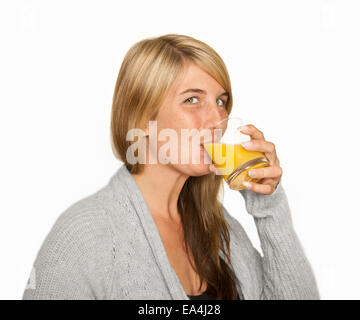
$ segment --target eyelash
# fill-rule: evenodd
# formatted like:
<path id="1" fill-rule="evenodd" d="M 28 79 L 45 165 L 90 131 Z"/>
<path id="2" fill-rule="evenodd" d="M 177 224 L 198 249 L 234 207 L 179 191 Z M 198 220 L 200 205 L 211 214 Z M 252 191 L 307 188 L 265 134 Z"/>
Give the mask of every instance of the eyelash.
<path id="1" fill-rule="evenodd" d="M 190 97 L 183 101 L 186 103 L 189 99 L 195 98 L 199 100 L 199 97 L 195 96 L 191 96 L 193 97 Z M 218 99 L 221 100 L 223 102 L 223 106 L 226 106 L 226 101 L 222 99 Z"/>

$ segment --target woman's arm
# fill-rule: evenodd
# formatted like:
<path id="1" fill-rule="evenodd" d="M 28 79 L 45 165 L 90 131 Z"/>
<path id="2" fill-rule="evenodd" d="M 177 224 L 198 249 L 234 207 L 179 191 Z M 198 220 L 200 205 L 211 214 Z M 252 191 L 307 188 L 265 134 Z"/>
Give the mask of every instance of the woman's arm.
<path id="1" fill-rule="evenodd" d="M 260 240 L 261 246 L 264 255 L 263 258 L 254 247 L 257 258 L 262 265 L 263 279 L 263 290 L 260 299 L 265 300 L 274 299 L 278 300 L 285 299 L 320 299 L 319 292 L 313 272 L 292 224 L 291 213 L 286 195 L 281 182 L 280 182 L 275 191 L 270 195 L 261 194 L 245 189 L 239 191 L 244 198 L 248 213 L 253 216 Z"/>
<path id="2" fill-rule="evenodd" d="M 251 140 L 243 145 L 245 150 L 263 152 L 270 166 L 251 170 L 252 176 L 261 180 L 257 183 L 252 182 L 248 184 L 247 188 L 239 191 L 244 197 L 248 213 L 253 216 L 260 240 L 263 253 L 263 257 L 252 246 L 249 242 L 242 245 L 253 251 L 259 266 L 257 270 L 262 280 L 262 291 L 260 299 L 320 299 L 314 275 L 293 226 L 287 198 L 281 183 L 282 171 L 274 143 L 265 140 L 264 133 L 251 124 L 239 128 L 241 132 L 250 136 Z M 245 239 L 242 228 L 237 220 L 233 219 L 237 233 Z"/>

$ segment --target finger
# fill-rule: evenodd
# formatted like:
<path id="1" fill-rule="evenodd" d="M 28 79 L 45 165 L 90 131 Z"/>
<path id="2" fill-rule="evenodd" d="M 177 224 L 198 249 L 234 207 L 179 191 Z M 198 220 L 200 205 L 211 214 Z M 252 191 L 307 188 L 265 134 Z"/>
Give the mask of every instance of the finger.
<path id="1" fill-rule="evenodd" d="M 252 151 L 257 151 L 261 152 L 272 153 L 276 151 L 274 143 L 264 140 L 254 139 L 256 140 L 247 141 L 243 143 L 242 142 L 242 146 L 247 150 Z"/>
<path id="2" fill-rule="evenodd" d="M 264 136 L 263 132 L 262 132 L 253 125 L 251 124 L 246 124 L 248 125 L 241 126 L 239 130 L 243 133 L 246 134 L 251 135 L 249 136 L 253 139 L 258 139 L 263 140 L 265 139 Z"/>
<path id="3" fill-rule="evenodd" d="M 209 170 L 217 175 L 221 175 L 221 173 L 218 168 L 215 168 L 217 167 L 213 164 L 211 164 L 210 163 Z"/>
<path id="4" fill-rule="evenodd" d="M 257 140 L 253 140 L 242 143 L 242 145 L 246 150 L 251 151 L 256 151 L 263 152 L 268 161 L 269 161 L 270 165 L 275 165 L 276 163 L 277 156 L 275 147 L 274 143 L 265 140 L 261 140 L 255 139 Z"/>
<path id="5" fill-rule="evenodd" d="M 251 182 L 246 181 L 244 184 L 246 187 L 248 189 L 255 192 L 263 194 L 268 195 L 272 194 L 275 190 L 275 186 L 274 185 L 266 184 L 262 184 Z"/>
<path id="6" fill-rule="evenodd" d="M 269 166 L 271 167 L 266 167 L 254 169 L 251 169 L 248 173 L 251 178 L 257 178 L 261 179 L 266 178 L 278 178 L 282 176 L 282 168 L 277 166 Z"/>

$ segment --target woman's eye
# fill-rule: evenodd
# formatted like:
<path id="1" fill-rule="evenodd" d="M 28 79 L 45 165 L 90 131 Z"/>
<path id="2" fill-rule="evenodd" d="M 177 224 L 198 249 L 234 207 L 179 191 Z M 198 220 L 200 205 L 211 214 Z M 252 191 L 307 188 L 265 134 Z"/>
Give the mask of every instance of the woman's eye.
<path id="1" fill-rule="evenodd" d="M 226 105 L 226 102 L 224 100 L 221 99 L 216 99 L 221 102 L 222 104 L 220 104 L 220 105 L 225 106 Z M 218 105 L 219 105 L 219 104 Z"/>
<path id="2" fill-rule="evenodd" d="M 193 103 L 194 100 L 192 99 L 199 99 L 196 97 L 191 97 L 185 100 L 185 102 L 188 102 Z"/>
<path id="3" fill-rule="evenodd" d="M 193 104 L 199 101 L 199 98 L 194 96 L 195 97 L 191 97 L 185 100 L 184 102 L 187 103 Z M 222 106 L 226 106 L 226 101 L 225 101 L 222 99 L 217 99 L 217 105 Z"/>

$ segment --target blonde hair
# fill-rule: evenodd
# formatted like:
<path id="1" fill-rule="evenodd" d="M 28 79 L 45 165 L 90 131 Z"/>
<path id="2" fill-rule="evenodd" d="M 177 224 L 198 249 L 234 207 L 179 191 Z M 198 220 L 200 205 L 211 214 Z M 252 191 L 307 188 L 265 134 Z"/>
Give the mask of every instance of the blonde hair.
<path id="1" fill-rule="evenodd" d="M 145 39 L 138 42 L 131 47 L 125 56 L 119 72 L 113 96 L 111 119 L 111 143 L 115 156 L 124 163 L 130 173 L 139 173 L 143 168 L 144 164 L 137 163 L 133 165 L 127 162 L 126 152 L 132 142 L 126 140 L 126 135 L 129 130 L 135 128 L 144 128 L 147 122 L 155 118 L 159 108 L 171 88 L 181 74 L 187 62 L 192 62 L 210 74 L 229 94 L 226 110 L 230 114 L 232 107 L 232 95 L 230 79 L 225 64 L 219 55 L 209 46 L 203 42 L 188 36 L 176 34 L 168 34 L 162 36 Z M 214 295 L 219 299 L 235 299 L 237 292 L 234 282 L 235 278 L 231 264 L 228 226 L 223 216 L 219 195 L 222 191 L 223 183 L 222 177 L 214 174 L 210 174 L 198 177 L 188 177 L 179 196 L 178 209 L 181 216 L 184 232 L 187 253 L 194 258 L 194 269 L 198 272 L 200 279 L 200 289 L 203 281 L 206 281 L 209 293 Z M 220 258 L 220 249 L 225 255 L 227 263 Z"/>

